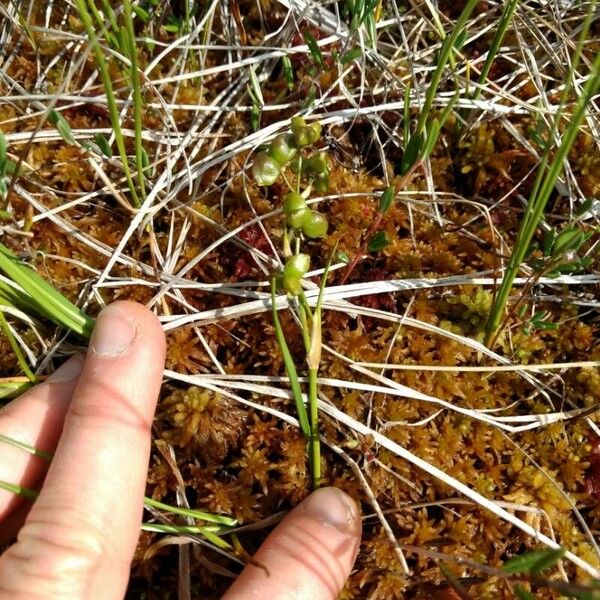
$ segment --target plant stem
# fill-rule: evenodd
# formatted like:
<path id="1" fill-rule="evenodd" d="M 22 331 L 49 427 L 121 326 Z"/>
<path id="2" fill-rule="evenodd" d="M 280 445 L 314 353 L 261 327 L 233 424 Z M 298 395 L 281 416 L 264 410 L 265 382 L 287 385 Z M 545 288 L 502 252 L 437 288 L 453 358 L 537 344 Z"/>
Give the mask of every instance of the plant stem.
<path id="1" fill-rule="evenodd" d="M 135 35 L 133 21 L 132 9 L 130 0 L 124 0 L 124 13 L 128 37 L 129 56 L 131 64 L 131 76 L 133 104 L 135 139 L 135 155 L 139 186 L 142 198 L 146 196 L 145 189 L 145 180 L 143 154 L 142 137 L 143 124 L 142 119 L 142 102 L 140 78 L 137 55 L 137 49 L 135 45 Z"/>
<path id="2" fill-rule="evenodd" d="M 93 22 L 86 6 L 85 0 L 75 0 L 79 13 L 91 45 L 96 60 L 96 64 L 102 80 L 107 100 L 107 105 L 117 145 L 121 159 L 123 169 L 132 197 L 135 206 L 139 208 L 141 204 L 139 197 L 136 191 L 129 166 L 125 143 L 120 124 L 120 117 L 114 94 L 112 83 L 107 64 L 97 37 L 94 31 Z"/>
<path id="3" fill-rule="evenodd" d="M 321 477 L 321 457 L 319 433 L 319 428 L 317 381 L 318 369 L 314 368 L 309 368 L 309 400 L 310 422 L 311 431 L 310 444 L 310 458 L 313 490 L 320 487 Z"/>
<path id="4" fill-rule="evenodd" d="M 379 209 L 374 219 L 363 238 L 359 252 L 355 254 L 351 260 L 349 261 L 344 274 L 341 280 L 340 284 L 343 285 L 348 281 L 350 275 L 359 263 L 368 253 L 368 246 L 370 239 L 380 225 L 384 215 Z M 412 177 L 415 171 L 423 164 L 422 160 L 416 161 L 402 177 L 399 182 L 397 188 L 404 188 Z"/>
<path id="5" fill-rule="evenodd" d="M 546 170 L 550 152 L 549 142 L 538 171 L 535 183 L 528 201 L 527 208 L 519 229 L 510 259 L 497 295 L 494 300 L 486 328 L 485 343 L 489 345 L 494 343 L 499 333 L 499 325 L 515 279 L 535 233 L 551 194 L 563 168 L 564 162 L 575 140 L 588 105 L 600 86 L 600 53 L 596 55 L 588 78 L 573 110 L 573 115 L 549 168 Z M 573 65 L 574 68 L 578 64 L 583 40 L 588 27 L 584 27 Z M 562 111 L 559 111 L 554 123 L 553 131 L 557 129 Z M 568 93 L 567 85 L 563 97 L 565 101 Z M 597 3 L 593 2 L 588 17 Z M 570 80 L 573 74 L 573 67 L 570 73 Z"/>
<path id="6" fill-rule="evenodd" d="M 272 312 L 276 335 L 276 338 L 282 354 L 287 375 L 290 380 L 290 385 L 294 399 L 299 422 L 301 430 L 307 440 L 311 440 L 311 434 L 309 421 L 304 400 L 298 379 L 297 371 L 283 332 L 279 318 L 276 303 L 276 281 L 274 276 L 271 281 L 271 290 Z"/>

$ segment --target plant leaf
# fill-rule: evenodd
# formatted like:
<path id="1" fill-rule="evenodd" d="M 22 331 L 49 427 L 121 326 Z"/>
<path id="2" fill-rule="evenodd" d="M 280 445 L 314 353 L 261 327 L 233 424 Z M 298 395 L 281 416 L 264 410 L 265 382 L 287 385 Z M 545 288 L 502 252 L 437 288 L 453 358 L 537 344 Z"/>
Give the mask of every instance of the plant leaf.
<path id="1" fill-rule="evenodd" d="M 368 252 L 374 252 L 379 251 L 389 245 L 390 241 L 386 232 L 384 231 L 379 231 L 372 237 L 368 244 Z"/>
<path id="2" fill-rule="evenodd" d="M 518 574 L 521 573 L 536 574 L 557 564 L 560 559 L 564 556 L 566 549 L 562 547 L 557 549 L 550 548 L 548 549 L 530 551 L 513 557 L 504 563 L 501 569 L 508 573 Z"/>
<path id="3" fill-rule="evenodd" d="M 516 585 L 514 590 L 515 592 L 516 597 L 520 600 L 535 600 L 535 596 L 530 592 L 521 586 L 520 585 Z"/>
<path id="4" fill-rule="evenodd" d="M 316 40 L 312 34 L 308 31 L 303 31 L 302 35 L 308 47 L 314 61 L 316 65 L 322 67 L 324 64 L 323 56 L 321 51 Z"/>
<path id="5" fill-rule="evenodd" d="M 381 214 L 385 214 L 389 209 L 394 199 L 395 193 L 395 188 L 391 186 L 387 187 L 380 198 L 379 211 Z"/>
<path id="6" fill-rule="evenodd" d="M 423 141 L 423 135 L 420 133 L 413 133 L 410 137 L 401 162 L 400 174 L 403 175 L 407 173 L 417 160 L 420 153 Z"/>
<path id="7" fill-rule="evenodd" d="M 112 149 L 108 140 L 106 137 L 99 133 L 94 135 L 94 140 L 100 150 L 107 158 L 111 158 L 113 156 Z"/>

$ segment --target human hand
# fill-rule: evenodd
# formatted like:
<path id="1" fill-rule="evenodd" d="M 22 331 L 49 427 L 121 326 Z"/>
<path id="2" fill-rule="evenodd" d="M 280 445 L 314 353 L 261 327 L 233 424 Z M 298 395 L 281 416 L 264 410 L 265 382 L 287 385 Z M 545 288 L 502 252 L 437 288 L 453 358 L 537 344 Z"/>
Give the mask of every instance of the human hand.
<path id="1" fill-rule="evenodd" d="M 141 305 L 119 301 L 101 312 L 86 357 L 72 357 L 47 380 L 0 410 L 0 433 L 54 454 L 51 464 L 14 447 L 0 443 L 0 480 L 42 490 L 33 505 L 27 500 L 0 489 L 0 543 L 10 541 L 18 534 L 17 540 L 0 558 L 0 600 L 63 599 L 109 600 L 123 598 L 129 577 L 130 565 L 139 535 L 150 446 L 150 430 L 162 378 L 165 350 L 164 335 L 156 317 Z M 274 530 L 255 556 L 265 569 L 248 565 L 225 596 L 228 600 L 261 596 L 317 600 L 334 598 L 345 582 L 354 562 L 360 538 L 360 521 L 354 501 L 337 489 L 327 488 L 317 491 L 295 509 Z"/>

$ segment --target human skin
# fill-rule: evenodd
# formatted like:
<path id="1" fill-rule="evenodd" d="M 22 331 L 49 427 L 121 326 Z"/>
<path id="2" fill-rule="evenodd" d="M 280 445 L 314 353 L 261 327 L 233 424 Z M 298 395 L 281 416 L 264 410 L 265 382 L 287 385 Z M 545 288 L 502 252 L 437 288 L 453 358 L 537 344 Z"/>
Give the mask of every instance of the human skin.
<path id="1" fill-rule="evenodd" d="M 49 379 L 0 410 L 0 433 L 55 455 L 51 463 L 12 446 L 0 443 L 0 480 L 40 490 L 35 503 L 0 489 L 0 543 L 13 542 L 0 558 L 0 600 L 65 600 L 111 600 L 123 598 L 129 578 L 131 562 L 139 535 L 151 439 L 151 426 L 161 384 L 165 353 L 165 338 L 157 318 L 143 306 L 132 302 L 118 302 L 101 311 L 86 356 L 76 355 L 60 367 Z M 255 557 L 261 566 L 247 566 L 223 598 L 228 600 L 252 598 L 325 600 L 335 598 L 349 575 L 357 553 L 361 529 L 357 506 L 346 494 L 334 488 L 321 488 L 288 514 L 262 545 Z"/>

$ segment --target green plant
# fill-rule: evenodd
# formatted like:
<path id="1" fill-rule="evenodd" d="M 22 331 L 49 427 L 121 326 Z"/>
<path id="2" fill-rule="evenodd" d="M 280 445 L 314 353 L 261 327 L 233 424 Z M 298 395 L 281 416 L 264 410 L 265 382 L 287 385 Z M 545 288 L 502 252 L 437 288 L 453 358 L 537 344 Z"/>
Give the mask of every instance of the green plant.
<path id="1" fill-rule="evenodd" d="M 95 321 L 83 311 L 74 305 L 34 271 L 18 259 L 7 247 L 0 243 L 0 271 L 5 274 L 9 282 L 0 280 L 0 302 L 21 309 L 25 312 L 47 318 L 56 324 L 85 338 L 90 337 Z"/>
<path id="2" fill-rule="evenodd" d="M 382 0 L 346 0 L 343 7 L 343 13 L 350 22 L 350 29 L 351 33 L 355 33 L 361 26 L 365 27 L 371 48 L 375 48 L 377 41 L 376 24 L 381 14 L 382 8 Z"/>
<path id="3" fill-rule="evenodd" d="M 469 0 L 464 7 L 451 33 L 444 38 L 436 59 L 436 65 L 415 127 L 411 131 L 410 108 L 410 86 L 405 87 L 404 100 L 404 152 L 400 166 L 401 181 L 396 184 L 396 188 L 402 189 L 408 184 L 416 170 L 430 157 L 444 125 L 448 120 L 459 97 L 459 91 L 454 95 L 438 116 L 432 116 L 433 103 L 442 81 L 443 75 L 448 64 L 454 66 L 453 58 L 454 54 L 464 42 L 466 23 L 479 0 Z M 384 216 L 390 206 L 395 194 L 394 188 L 388 187 L 382 194 L 378 210 L 374 219 L 363 238 L 359 252 L 350 259 L 341 283 L 346 283 L 359 262 L 369 253 L 378 251 L 386 247 L 389 242 L 384 231 L 377 231 Z M 349 4 L 355 6 L 354 1 Z"/>
<path id="4" fill-rule="evenodd" d="M 560 143 L 552 157 L 551 145 L 547 143 L 541 163 L 538 167 L 533 187 L 528 200 L 526 210 L 520 225 L 512 252 L 499 289 L 494 300 L 487 325 L 485 342 L 489 345 L 493 344 L 499 332 L 499 328 L 512 286 L 514 280 L 528 251 L 556 183 L 563 169 L 565 160 L 574 143 L 589 104 L 600 88 L 600 54 L 597 54 L 591 66 L 590 73 L 574 106 L 572 116 L 566 127 Z M 590 6 L 577 46 L 567 82 L 563 92 L 559 109 L 554 120 L 550 140 L 557 133 L 567 99 L 572 87 L 573 76 L 581 59 L 583 44 L 587 38 L 596 2 L 592 2 Z M 567 239 L 580 239 L 575 235 L 568 234 Z"/>
<path id="5" fill-rule="evenodd" d="M 130 0 L 125 0 L 123 13 L 124 25 L 118 26 L 114 13 L 108 4 L 104 3 L 110 27 L 114 30 L 109 32 L 105 23 L 92 0 L 76 0 L 76 5 L 90 43 L 103 84 L 106 96 L 110 119 L 123 169 L 134 205 L 139 208 L 145 195 L 145 169 L 144 150 L 142 144 L 142 102 L 141 89 L 133 25 L 133 14 Z M 132 88 L 135 138 L 135 161 L 138 177 L 139 194 L 132 176 L 114 90 L 106 59 L 96 32 L 92 15 L 95 19 L 97 25 L 106 34 L 109 45 L 117 46 L 122 54 L 128 57 L 131 65 L 129 71 Z"/>
<path id="6" fill-rule="evenodd" d="M 328 222 L 325 215 L 309 208 L 306 200 L 313 188 L 320 190 L 327 188 L 329 180 L 329 169 L 327 155 L 312 148 L 319 140 L 322 126 L 316 121 L 308 125 L 302 117 L 294 117 L 291 121 L 290 131 L 278 135 L 272 140 L 267 149 L 256 156 L 252 166 L 252 174 L 257 185 L 270 186 L 281 177 L 288 189 L 282 200 L 285 225 L 283 240 L 283 252 L 286 259 L 282 273 L 272 278 L 271 285 L 272 312 L 277 340 L 289 380 L 301 430 L 308 442 L 313 485 L 318 488 L 321 478 L 317 376 L 320 362 L 321 348 L 321 313 L 324 288 L 329 268 L 329 263 L 321 279 L 320 290 L 315 310 L 311 310 L 303 291 L 302 281 L 310 267 L 310 257 L 299 249 L 304 238 L 322 238 L 327 234 Z M 297 305 L 305 348 L 308 371 L 308 387 L 309 413 L 306 409 L 297 371 L 281 326 L 276 305 L 276 295 L 278 282 L 291 297 L 299 299 Z M 297 180 L 292 184 L 294 176 Z"/>

